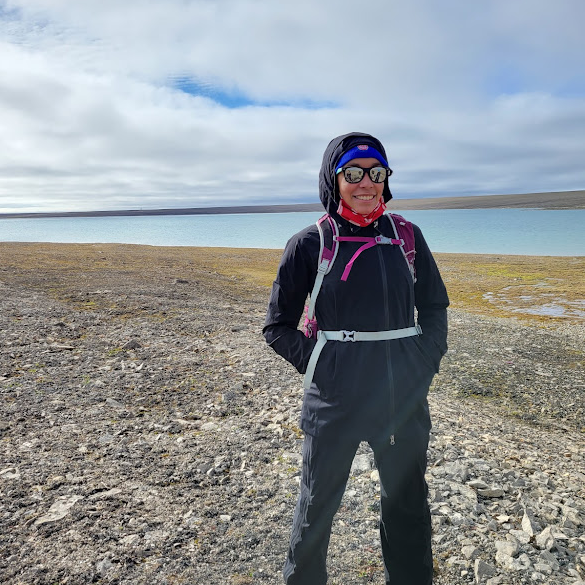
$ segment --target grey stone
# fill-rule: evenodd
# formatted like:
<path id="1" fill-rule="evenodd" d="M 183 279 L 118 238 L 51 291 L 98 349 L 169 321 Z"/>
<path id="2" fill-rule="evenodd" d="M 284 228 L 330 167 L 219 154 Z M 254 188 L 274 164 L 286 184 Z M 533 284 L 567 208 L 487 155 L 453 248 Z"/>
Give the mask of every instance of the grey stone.
<path id="1" fill-rule="evenodd" d="M 488 577 L 492 577 L 496 574 L 497 570 L 493 565 L 489 564 L 481 559 L 476 559 L 474 565 L 474 570 L 475 582 L 478 584 L 484 583 Z"/>
<path id="2" fill-rule="evenodd" d="M 539 556 L 540 560 L 545 563 L 550 565 L 553 571 L 559 571 L 560 565 L 557 558 L 554 554 L 549 551 L 542 551 Z"/>
<path id="3" fill-rule="evenodd" d="M 479 550 L 475 545 L 467 545 L 462 547 L 462 553 L 465 558 L 469 560 L 474 560 L 478 556 L 480 551 Z"/>
<path id="4" fill-rule="evenodd" d="M 489 485 L 483 481 L 475 479 L 468 482 L 467 483 L 468 486 L 475 489 L 488 489 Z"/>
<path id="5" fill-rule="evenodd" d="M 7 468 L 1 471 L 0 472 L 0 479 L 11 480 L 20 479 L 21 475 L 19 471 L 16 467 L 10 467 L 12 468 Z"/>
<path id="6" fill-rule="evenodd" d="M 477 491 L 480 496 L 488 498 L 499 498 L 503 496 L 504 492 L 502 488 L 496 487 L 490 487 L 492 488 L 478 489 Z"/>
<path id="7" fill-rule="evenodd" d="M 513 557 L 500 550 L 496 554 L 496 561 L 504 570 L 517 572 L 529 570 L 531 566 L 531 562 L 529 557 L 525 554 L 520 555 L 517 559 Z"/>
<path id="8" fill-rule="evenodd" d="M 522 530 L 516 530 L 512 529 L 511 531 L 510 529 L 510 535 L 511 535 L 515 538 L 522 544 L 527 544 L 530 542 L 531 536 L 527 533 Z"/>
<path id="9" fill-rule="evenodd" d="M 465 482 L 469 475 L 469 468 L 467 464 L 461 462 L 455 461 L 457 462 L 450 462 L 446 463 L 443 467 L 446 474 L 451 477 L 456 478 L 460 482 Z"/>
<path id="10" fill-rule="evenodd" d="M 96 566 L 96 570 L 101 576 L 105 575 L 112 567 L 113 569 L 113 565 L 110 559 L 106 558 L 97 563 Z"/>
<path id="11" fill-rule="evenodd" d="M 541 530 L 540 524 L 535 520 L 534 514 L 532 510 L 526 509 L 522 521 L 522 530 L 526 533 L 531 537 Z"/>
<path id="12" fill-rule="evenodd" d="M 142 345 L 136 340 L 132 339 L 127 342 L 123 345 L 122 344 L 121 349 L 126 350 L 132 350 L 137 349 L 142 347 Z"/>
<path id="13" fill-rule="evenodd" d="M 356 455 L 352 463 L 351 470 L 351 475 L 358 475 L 362 473 L 369 472 L 372 470 L 372 466 L 371 459 L 370 455 L 362 454 L 364 455 Z"/>
<path id="14" fill-rule="evenodd" d="M 519 551 L 519 547 L 517 543 L 509 541 L 496 541 L 495 544 L 496 549 L 498 552 L 502 552 L 508 556 L 513 557 L 517 555 Z"/>
<path id="15" fill-rule="evenodd" d="M 107 398 L 106 400 L 106 404 L 111 407 L 113 408 L 120 409 L 125 409 L 125 406 L 121 403 L 111 398 Z"/>
<path id="16" fill-rule="evenodd" d="M 36 526 L 56 522 L 62 519 L 69 514 L 71 508 L 79 501 L 83 499 L 83 496 L 79 495 L 72 495 L 68 496 L 61 496 L 51 506 L 46 514 L 37 519 L 34 523 Z"/>
<path id="17" fill-rule="evenodd" d="M 554 548 L 556 543 L 553 535 L 551 526 L 547 526 L 544 530 L 537 535 L 535 539 L 536 544 L 540 549 L 544 550 L 549 551 Z"/>
<path id="18" fill-rule="evenodd" d="M 200 429 L 203 431 L 212 431 L 216 430 L 220 427 L 217 423 L 211 422 L 206 422 L 202 424 L 201 423 Z"/>
<path id="19" fill-rule="evenodd" d="M 538 562 L 534 564 L 534 569 L 544 575 L 551 575 L 553 571 L 551 565 L 547 563 L 542 562 Z"/>

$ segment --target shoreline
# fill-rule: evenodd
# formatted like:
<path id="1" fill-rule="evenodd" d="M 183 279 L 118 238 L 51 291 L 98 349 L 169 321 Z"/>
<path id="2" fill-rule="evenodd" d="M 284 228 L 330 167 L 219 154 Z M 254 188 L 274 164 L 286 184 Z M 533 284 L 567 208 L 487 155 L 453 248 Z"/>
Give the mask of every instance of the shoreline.
<path id="1" fill-rule="evenodd" d="M 392 199 L 387 206 L 391 210 L 412 210 L 518 208 L 559 210 L 564 209 L 585 209 L 585 189 L 576 191 L 494 195 L 398 199 Z M 28 212 L 0 213 L 0 219 L 68 218 L 88 217 L 145 216 L 178 215 L 203 215 L 261 213 L 318 212 L 323 210 L 321 203 L 305 203 L 301 204 L 237 206 L 219 207 L 163 209 L 141 209 L 57 212 Z"/>

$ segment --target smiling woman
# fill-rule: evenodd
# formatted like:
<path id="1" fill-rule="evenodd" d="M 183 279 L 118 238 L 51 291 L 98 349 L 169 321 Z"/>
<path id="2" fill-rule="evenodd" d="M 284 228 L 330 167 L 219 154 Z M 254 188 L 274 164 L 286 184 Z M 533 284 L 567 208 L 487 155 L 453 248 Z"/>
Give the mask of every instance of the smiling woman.
<path id="1" fill-rule="evenodd" d="M 341 167 L 337 170 L 337 178 L 340 198 L 348 207 L 361 216 L 370 216 L 375 210 L 380 208 L 382 199 L 385 180 L 388 174 L 386 168 L 375 158 L 356 159 L 348 160 L 345 166 Z"/>
<path id="2" fill-rule="evenodd" d="M 286 245 L 273 286 L 263 332 L 268 344 L 305 376 L 300 428 L 305 432 L 301 484 L 284 572 L 286 585 L 324 585 L 327 580 L 326 560 L 332 521 L 343 496 L 353 460 L 360 443 L 366 441 L 372 447 L 381 482 L 380 531 L 386 581 L 427 585 L 432 582 L 431 526 L 425 474 L 430 425 L 427 392 L 446 349 L 448 297 L 441 277 L 420 229 L 400 216 L 384 215 L 385 204 L 392 196 L 387 182 L 391 174 L 382 142 L 368 134 L 354 132 L 332 139 L 325 151 L 319 176 L 319 194 L 328 219 L 294 234 Z M 304 334 L 297 328 L 307 296 L 311 297 Z M 320 225 L 330 226 L 327 233 Z"/>

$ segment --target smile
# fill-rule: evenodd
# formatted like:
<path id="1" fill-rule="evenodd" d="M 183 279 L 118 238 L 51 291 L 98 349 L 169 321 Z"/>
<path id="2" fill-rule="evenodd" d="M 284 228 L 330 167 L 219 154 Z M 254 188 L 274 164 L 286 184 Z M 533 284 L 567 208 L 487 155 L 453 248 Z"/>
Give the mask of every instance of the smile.
<path id="1" fill-rule="evenodd" d="M 369 201 L 374 199 L 375 197 L 375 195 L 355 195 L 354 197 L 359 200 L 365 201 Z"/>

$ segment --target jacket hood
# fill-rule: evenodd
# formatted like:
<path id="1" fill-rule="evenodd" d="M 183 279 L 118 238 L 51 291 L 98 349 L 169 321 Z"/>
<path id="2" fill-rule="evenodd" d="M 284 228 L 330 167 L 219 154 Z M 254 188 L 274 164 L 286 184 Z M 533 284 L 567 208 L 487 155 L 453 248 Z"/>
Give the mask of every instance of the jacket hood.
<path id="1" fill-rule="evenodd" d="M 352 132 L 333 139 L 329 144 L 324 152 L 323 159 L 319 175 L 319 193 L 320 199 L 326 211 L 338 221 L 343 221 L 337 213 L 337 209 L 339 204 L 339 195 L 335 173 L 336 166 L 343 154 L 352 148 L 361 144 L 365 144 L 373 147 L 379 151 L 387 160 L 388 158 L 381 142 L 374 137 L 366 133 Z M 388 177 L 384 183 L 383 196 L 384 202 L 388 202 L 392 197 L 388 184 Z"/>

